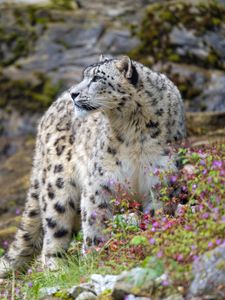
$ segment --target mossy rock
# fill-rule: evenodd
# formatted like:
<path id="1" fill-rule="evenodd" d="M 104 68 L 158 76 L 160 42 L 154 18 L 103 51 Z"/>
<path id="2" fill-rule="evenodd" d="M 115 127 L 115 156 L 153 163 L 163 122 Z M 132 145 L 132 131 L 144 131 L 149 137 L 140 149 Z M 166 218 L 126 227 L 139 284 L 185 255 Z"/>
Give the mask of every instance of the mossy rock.
<path id="1" fill-rule="evenodd" d="M 0 76 L 0 87 L 1 91 L 0 102 L 0 108 L 5 108 L 9 104 L 20 111 L 42 111 L 48 107 L 55 99 L 57 95 L 62 89 L 62 84 L 59 82 L 53 85 L 50 79 L 45 75 L 41 73 L 37 73 L 35 76 L 36 80 L 32 81 L 27 79 L 12 80 L 8 77 L 4 75 Z"/>
<path id="2" fill-rule="evenodd" d="M 27 56 L 32 53 L 38 37 L 44 34 L 44 32 L 48 27 L 50 23 L 63 20 L 61 10 L 70 9 L 70 10 L 74 8 L 74 1 L 56 0 L 58 1 L 53 1 L 48 6 L 22 5 L 1 5 L 0 10 L 1 10 L 0 21 L 0 66 L 7 66 L 16 62 L 19 58 Z"/>
<path id="3" fill-rule="evenodd" d="M 141 61 L 145 64 L 149 65 L 161 61 L 167 61 L 189 63 L 209 68 L 216 68 L 225 69 L 224 58 L 218 54 L 215 50 L 210 47 L 208 55 L 201 57 L 194 52 L 188 44 L 190 51 L 179 51 L 178 47 L 182 49 L 182 45 L 174 45 L 170 39 L 170 34 L 175 27 L 179 29 L 183 28 L 194 35 L 198 39 L 208 32 L 217 32 L 224 29 L 225 21 L 225 6 L 213 0 L 211 1 L 201 1 L 193 2 L 182 0 L 177 1 L 166 1 L 149 5 L 146 10 L 145 14 L 141 23 L 140 28 L 133 29 L 134 33 L 140 38 L 141 44 L 129 54 L 135 59 Z"/>

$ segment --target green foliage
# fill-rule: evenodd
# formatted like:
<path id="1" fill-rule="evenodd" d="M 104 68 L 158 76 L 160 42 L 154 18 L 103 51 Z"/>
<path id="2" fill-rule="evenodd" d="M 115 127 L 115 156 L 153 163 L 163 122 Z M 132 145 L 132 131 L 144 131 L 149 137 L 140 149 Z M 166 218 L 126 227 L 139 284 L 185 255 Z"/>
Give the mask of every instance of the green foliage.
<path id="1" fill-rule="evenodd" d="M 142 245 L 148 245 L 148 239 L 144 236 L 140 235 L 138 236 L 134 236 L 131 241 L 130 244 L 135 246 Z"/>
<path id="2" fill-rule="evenodd" d="M 0 258 L 4 253 L 5 252 L 3 248 L 0 248 Z"/>

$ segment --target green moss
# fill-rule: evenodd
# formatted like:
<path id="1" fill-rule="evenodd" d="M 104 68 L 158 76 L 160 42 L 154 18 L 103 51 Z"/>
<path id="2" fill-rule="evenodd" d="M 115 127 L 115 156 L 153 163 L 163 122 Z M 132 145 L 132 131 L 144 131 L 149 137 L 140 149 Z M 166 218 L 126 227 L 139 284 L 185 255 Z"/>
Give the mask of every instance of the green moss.
<path id="1" fill-rule="evenodd" d="M 173 62 L 179 62 L 181 60 L 179 55 L 177 54 L 170 54 L 168 57 L 169 60 Z"/>
<path id="2" fill-rule="evenodd" d="M 70 10 L 76 8 L 75 1 L 73 0 L 51 0 L 51 5 L 52 7 L 66 10 Z"/>
<path id="3" fill-rule="evenodd" d="M 62 87 L 61 83 L 59 81 L 57 85 L 53 85 L 48 77 L 43 74 L 36 74 L 37 82 L 33 83 L 27 80 L 12 80 L 6 77 L 0 77 L 0 83 L 1 95 L 0 108 L 7 107 L 8 105 L 16 107 L 18 110 L 22 111 L 24 110 L 37 111 L 45 109 L 50 105 L 60 91 Z"/>

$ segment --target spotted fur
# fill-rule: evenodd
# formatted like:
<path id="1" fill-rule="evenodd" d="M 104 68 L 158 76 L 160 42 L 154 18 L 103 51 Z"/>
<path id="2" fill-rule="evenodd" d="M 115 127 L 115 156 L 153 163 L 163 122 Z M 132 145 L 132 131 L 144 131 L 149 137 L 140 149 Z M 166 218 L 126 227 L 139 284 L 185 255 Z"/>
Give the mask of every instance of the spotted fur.
<path id="1" fill-rule="evenodd" d="M 85 69 L 82 81 L 65 93 L 50 107 L 41 120 L 39 125 L 30 187 L 21 224 L 7 253 L 0 261 L 0 276 L 2 277 L 13 268 L 18 269 L 41 251 L 43 264 L 48 267 L 54 267 L 55 259 L 63 251 L 67 249 L 73 233 L 79 230 L 81 223 L 84 236 L 84 249 L 107 239 L 103 230 L 108 220 L 112 218 L 112 210 L 110 201 L 118 183 L 139 195 L 143 209 L 149 211 L 160 206 L 160 200 L 155 201 L 154 192 L 154 187 L 158 182 L 158 177 L 153 175 L 155 168 L 162 170 L 169 169 L 176 170 L 174 157 L 169 155 L 167 149 L 167 144 L 180 140 L 185 136 L 185 128 L 183 104 L 179 91 L 169 79 L 164 75 L 156 73 L 141 64 L 130 60 L 127 56 L 119 59 L 105 59 Z"/>

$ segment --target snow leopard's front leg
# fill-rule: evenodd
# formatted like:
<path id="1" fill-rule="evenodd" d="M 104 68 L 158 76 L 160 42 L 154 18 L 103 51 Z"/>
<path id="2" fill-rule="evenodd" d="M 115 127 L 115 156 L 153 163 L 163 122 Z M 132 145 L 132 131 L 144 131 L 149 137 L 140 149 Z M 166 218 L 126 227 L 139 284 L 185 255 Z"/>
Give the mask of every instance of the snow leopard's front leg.
<path id="1" fill-rule="evenodd" d="M 106 234 L 105 230 L 109 221 L 112 219 L 112 207 L 110 203 L 110 199 L 112 198 L 111 194 L 109 190 L 105 184 L 100 184 L 99 186 L 95 185 L 84 190 L 83 191 L 81 199 L 81 212 L 82 228 L 84 237 L 84 241 L 83 248 L 84 251 L 91 247 L 99 244 L 108 240 L 109 238 L 109 234 Z"/>
<path id="2" fill-rule="evenodd" d="M 69 178 L 65 174 L 62 170 L 56 179 L 51 176 L 49 176 L 44 189 L 41 203 L 44 234 L 42 254 L 42 265 L 52 270 L 58 269 L 58 258 L 62 257 L 67 249 L 71 240 L 73 233 L 77 232 L 80 228 L 80 197 L 79 190 L 74 182 Z M 57 164 L 55 169 L 59 169 L 58 164 Z"/>

